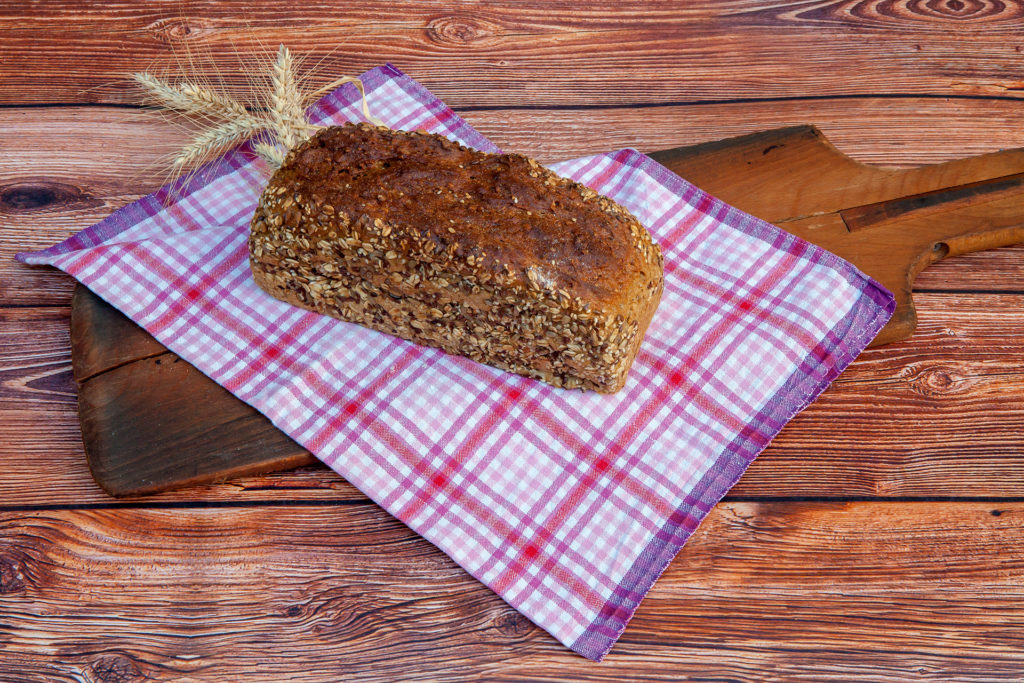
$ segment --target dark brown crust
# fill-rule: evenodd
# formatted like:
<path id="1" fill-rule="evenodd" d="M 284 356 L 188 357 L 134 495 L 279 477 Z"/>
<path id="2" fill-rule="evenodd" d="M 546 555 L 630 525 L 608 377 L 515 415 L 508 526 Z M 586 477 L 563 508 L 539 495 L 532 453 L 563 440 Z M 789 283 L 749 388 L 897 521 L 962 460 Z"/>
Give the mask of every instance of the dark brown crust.
<path id="1" fill-rule="evenodd" d="M 436 135 L 395 131 L 362 124 L 327 128 L 292 152 L 265 190 L 253 220 L 249 251 L 256 281 L 270 293 L 292 303 L 556 384 L 610 392 L 620 388 L 661 294 L 662 256 L 646 231 L 625 209 L 583 186 L 553 174 L 524 156 L 481 154 Z"/>

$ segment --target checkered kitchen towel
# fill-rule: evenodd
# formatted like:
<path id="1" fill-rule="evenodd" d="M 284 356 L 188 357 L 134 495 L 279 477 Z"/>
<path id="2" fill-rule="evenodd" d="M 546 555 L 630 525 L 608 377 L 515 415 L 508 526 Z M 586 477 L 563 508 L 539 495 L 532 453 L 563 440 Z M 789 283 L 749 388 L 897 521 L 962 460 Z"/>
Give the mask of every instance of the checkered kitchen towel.
<path id="1" fill-rule="evenodd" d="M 53 265 L 71 274 L 153 334 L 157 339 L 246 402 L 568 647 L 599 661 L 617 640 L 640 601 L 698 524 L 788 420 L 815 398 L 863 349 L 892 314 L 891 294 L 845 261 L 709 196 L 636 151 L 626 150 L 554 164 L 551 168 L 613 198 L 633 212 L 661 244 L 665 258 L 665 293 L 623 391 L 610 395 L 564 390 L 290 306 L 266 295 L 252 282 L 247 259 L 248 224 L 266 177 L 261 162 L 244 146 L 173 188 L 162 188 L 53 248 L 18 256 L 25 263 Z M 413 80 L 388 64 L 363 74 L 370 110 L 392 128 L 427 129 L 491 153 L 498 149 Z M 318 123 L 360 120 L 359 92 L 349 83 L 316 104 L 310 115 Z"/>

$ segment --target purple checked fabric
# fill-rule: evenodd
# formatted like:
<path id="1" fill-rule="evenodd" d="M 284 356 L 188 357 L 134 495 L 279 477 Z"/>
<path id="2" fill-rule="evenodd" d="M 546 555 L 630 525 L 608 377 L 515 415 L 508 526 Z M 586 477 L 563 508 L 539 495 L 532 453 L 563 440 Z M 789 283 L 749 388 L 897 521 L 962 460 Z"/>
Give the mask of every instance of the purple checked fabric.
<path id="1" fill-rule="evenodd" d="M 709 196 L 637 151 L 628 149 L 554 164 L 550 168 L 622 203 L 649 229 L 665 254 L 665 292 L 624 389 L 613 396 L 564 390 L 287 305 L 263 293 L 252 280 L 247 259 L 248 225 L 268 172 L 245 145 L 187 179 L 137 201 L 55 247 L 18 257 L 26 263 L 53 265 L 71 274 L 155 336 L 158 340 L 247 403 L 560 641 L 585 657 L 600 660 L 614 644 L 645 594 L 705 516 L 789 419 L 810 403 L 856 357 L 892 315 L 892 294 L 838 257 Z M 370 110 L 392 128 L 425 129 L 491 153 L 498 149 L 412 79 L 388 64 L 362 75 Z M 361 120 L 359 91 L 349 83 L 314 105 L 310 117 L 319 124 Z"/>

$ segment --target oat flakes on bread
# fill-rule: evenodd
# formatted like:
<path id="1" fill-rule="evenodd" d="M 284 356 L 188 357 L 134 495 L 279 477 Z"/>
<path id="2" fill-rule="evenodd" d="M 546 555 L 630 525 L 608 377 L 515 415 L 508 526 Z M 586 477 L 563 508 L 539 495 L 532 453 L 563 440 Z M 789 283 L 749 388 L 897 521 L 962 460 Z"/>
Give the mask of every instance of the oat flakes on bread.
<path id="1" fill-rule="evenodd" d="M 292 151 L 264 191 L 251 224 L 250 261 L 255 281 L 270 294 L 289 303 L 566 388 L 584 388 L 609 393 L 621 388 L 661 296 L 663 281 L 662 255 L 646 230 L 620 205 L 519 155 L 481 153 L 434 134 L 397 131 L 368 124 L 350 124 L 324 129 Z"/>

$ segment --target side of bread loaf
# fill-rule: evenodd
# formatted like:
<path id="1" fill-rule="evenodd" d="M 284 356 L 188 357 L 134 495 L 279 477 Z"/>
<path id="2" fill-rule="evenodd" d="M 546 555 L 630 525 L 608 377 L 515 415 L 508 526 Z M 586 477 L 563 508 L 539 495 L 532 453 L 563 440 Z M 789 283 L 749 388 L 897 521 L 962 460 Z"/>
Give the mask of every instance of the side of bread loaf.
<path id="1" fill-rule="evenodd" d="M 290 153 L 263 193 L 251 224 L 250 261 L 255 281 L 271 295 L 306 308 L 563 387 L 613 392 L 621 388 L 662 293 L 662 260 L 660 250 L 637 220 L 618 204 L 519 155 L 480 153 L 433 134 L 403 132 L 362 124 L 324 129 Z"/>

